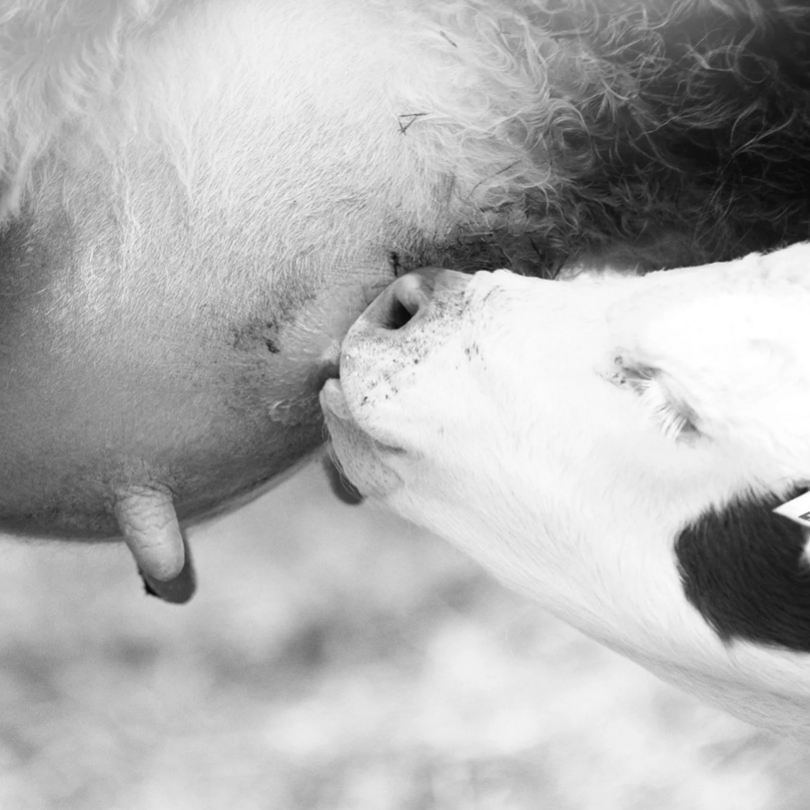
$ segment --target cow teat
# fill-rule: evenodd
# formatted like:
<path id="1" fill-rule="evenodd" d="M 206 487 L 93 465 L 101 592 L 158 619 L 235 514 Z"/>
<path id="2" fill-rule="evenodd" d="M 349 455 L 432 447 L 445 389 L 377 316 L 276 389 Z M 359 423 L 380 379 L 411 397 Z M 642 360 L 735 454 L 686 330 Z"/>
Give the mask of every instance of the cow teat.
<path id="1" fill-rule="evenodd" d="M 195 577 L 188 545 L 179 524 L 171 493 L 161 487 L 132 486 L 116 494 L 115 513 L 121 533 L 136 562 L 148 593 L 171 603 L 186 603 L 195 591 Z"/>

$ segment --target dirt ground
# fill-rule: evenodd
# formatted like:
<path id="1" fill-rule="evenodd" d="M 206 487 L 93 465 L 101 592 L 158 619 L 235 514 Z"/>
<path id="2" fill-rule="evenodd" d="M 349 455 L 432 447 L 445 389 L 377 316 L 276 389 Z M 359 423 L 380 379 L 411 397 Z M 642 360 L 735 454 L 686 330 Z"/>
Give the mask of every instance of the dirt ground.
<path id="1" fill-rule="evenodd" d="M 782 740 L 781 743 L 687 697 L 508 593 L 448 546 L 371 511 L 342 504 L 330 493 L 321 467 L 315 463 L 246 509 L 192 534 L 200 592 L 188 606 L 176 608 L 144 596 L 125 548 L 2 541 L 0 573 L 0 810 L 557 810 L 807 810 L 810 806 L 810 755 Z"/>

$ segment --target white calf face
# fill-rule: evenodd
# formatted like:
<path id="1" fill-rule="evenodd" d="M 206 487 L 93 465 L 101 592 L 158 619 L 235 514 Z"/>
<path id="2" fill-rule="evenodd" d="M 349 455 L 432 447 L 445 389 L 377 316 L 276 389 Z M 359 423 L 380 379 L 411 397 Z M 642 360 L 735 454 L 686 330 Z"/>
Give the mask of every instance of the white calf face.
<path id="1" fill-rule="evenodd" d="M 810 363 L 800 354 L 810 288 L 795 272 L 809 251 L 803 247 L 708 268 L 637 277 L 615 276 L 556 282 L 522 278 L 503 271 L 467 275 L 427 272 L 397 281 L 354 325 L 342 347 L 340 381 L 329 381 L 320 396 L 336 453 L 349 480 L 396 511 L 467 549 L 509 584 L 537 598 L 558 615 L 670 679 L 685 682 L 750 719 L 787 729 L 807 723 L 792 702 L 810 697 L 810 664 L 805 675 L 804 652 L 810 648 L 810 578 L 802 568 L 803 531 L 769 510 L 800 483 L 808 445 L 799 435 L 810 400 Z M 758 701 L 767 687 L 767 709 Z"/>

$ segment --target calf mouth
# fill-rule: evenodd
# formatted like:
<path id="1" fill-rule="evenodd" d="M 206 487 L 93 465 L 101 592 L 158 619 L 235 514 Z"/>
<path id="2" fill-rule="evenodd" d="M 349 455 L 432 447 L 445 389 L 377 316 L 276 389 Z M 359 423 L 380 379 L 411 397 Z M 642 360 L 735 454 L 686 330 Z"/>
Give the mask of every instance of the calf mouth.
<path id="1" fill-rule="evenodd" d="M 380 442 L 363 429 L 354 418 L 344 395 L 340 381 L 336 379 L 329 379 L 321 391 L 320 399 L 330 440 L 329 447 L 329 459 L 334 466 L 336 474 L 332 475 L 333 489 L 337 486 L 348 498 L 355 502 L 368 495 L 382 497 L 401 484 L 402 480 L 386 461 L 392 455 L 404 452 L 401 448 L 391 447 Z"/>
<path id="2" fill-rule="evenodd" d="M 342 422 L 354 422 L 346 400 L 340 380 L 338 376 L 328 378 L 321 390 L 320 400 L 323 410 Z"/>

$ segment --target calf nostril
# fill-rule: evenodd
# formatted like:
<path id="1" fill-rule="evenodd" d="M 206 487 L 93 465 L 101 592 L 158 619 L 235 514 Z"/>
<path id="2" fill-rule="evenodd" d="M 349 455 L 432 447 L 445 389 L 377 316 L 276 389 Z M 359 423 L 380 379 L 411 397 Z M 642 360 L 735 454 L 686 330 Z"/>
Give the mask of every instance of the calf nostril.
<path id="1" fill-rule="evenodd" d="M 381 326 L 386 329 L 391 330 L 398 330 L 405 326 L 411 319 L 414 313 L 409 310 L 396 296 L 392 296 L 391 302 L 384 316 Z"/>
<path id="2" fill-rule="evenodd" d="M 428 303 L 430 296 L 430 289 L 424 278 L 416 274 L 412 274 L 402 277 L 391 285 L 381 298 L 381 304 L 378 319 L 378 325 L 384 329 L 394 331 L 403 328 L 419 313 L 420 309 Z"/>

